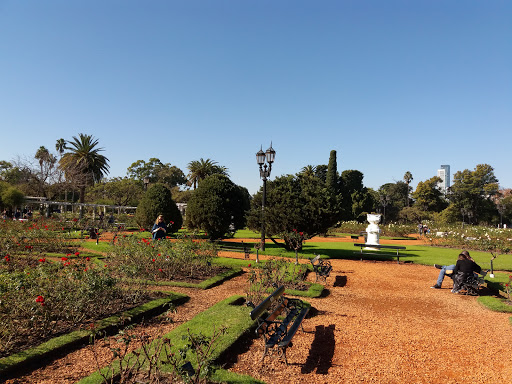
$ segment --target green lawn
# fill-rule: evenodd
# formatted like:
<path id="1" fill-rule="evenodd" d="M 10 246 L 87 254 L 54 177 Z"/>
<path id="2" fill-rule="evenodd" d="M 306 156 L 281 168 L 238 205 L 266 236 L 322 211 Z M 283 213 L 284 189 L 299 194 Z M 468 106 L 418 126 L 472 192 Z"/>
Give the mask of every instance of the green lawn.
<path id="1" fill-rule="evenodd" d="M 462 249 L 454 249 L 438 247 L 411 245 L 407 245 L 407 239 L 400 244 L 408 248 L 404 251 L 400 251 L 400 261 L 408 261 L 424 265 L 430 265 L 437 264 L 446 265 L 455 264 L 458 255 Z M 361 258 L 359 247 L 355 247 L 353 242 L 315 242 L 307 241 L 303 248 L 299 253 L 299 258 L 313 258 L 315 253 L 334 259 L 350 259 L 357 260 Z M 283 248 L 267 241 L 265 252 L 259 252 L 262 254 L 274 256 L 294 258 L 296 254 L 292 251 L 287 251 Z M 494 270 L 507 271 L 512 271 L 512 255 L 501 255 L 493 261 Z M 470 251 L 471 255 L 480 266 L 484 269 L 490 269 L 490 261 L 491 257 L 490 253 L 475 251 Z M 383 251 L 371 251 L 377 255 L 362 255 L 366 259 L 389 260 L 396 260 L 396 253 Z"/>

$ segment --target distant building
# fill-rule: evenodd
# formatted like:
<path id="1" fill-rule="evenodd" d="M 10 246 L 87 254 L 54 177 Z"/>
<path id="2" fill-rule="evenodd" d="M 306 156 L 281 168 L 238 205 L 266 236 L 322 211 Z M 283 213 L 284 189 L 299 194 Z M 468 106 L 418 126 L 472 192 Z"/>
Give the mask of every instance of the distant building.
<path id="1" fill-rule="evenodd" d="M 439 189 L 444 193 L 446 193 L 448 189 L 451 186 L 450 181 L 450 166 L 448 165 L 441 165 L 441 168 L 437 170 L 437 176 L 442 180 L 438 185 Z"/>

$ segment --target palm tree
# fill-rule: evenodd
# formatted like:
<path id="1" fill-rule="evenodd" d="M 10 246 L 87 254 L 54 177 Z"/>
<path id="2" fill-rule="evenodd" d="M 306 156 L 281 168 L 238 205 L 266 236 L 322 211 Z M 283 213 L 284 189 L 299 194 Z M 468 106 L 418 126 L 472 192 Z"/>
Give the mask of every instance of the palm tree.
<path id="1" fill-rule="evenodd" d="M 59 153 L 61 159 L 67 147 L 66 140 L 62 138 L 61 138 L 56 141 L 55 148 L 58 153 Z M 59 186 L 61 184 L 62 180 L 62 172 L 59 172 L 58 179 Z M 64 198 L 66 202 L 67 200 L 67 187 L 65 187 L 64 194 Z"/>
<path id="2" fill-rule="evenodd" d="M 40 147 L 37 151 L 34 157 L 39 161 L 39 163 L 41 171 L 41 178 L 43 174 L 43 168 L 44 162 L 48 160 L 50 158 L 50 154 L 48 150 L 45 146 L 40 146 Z"/>
<path id="3" fill-rule="evenodd" d="M 406 171 L 403 178 L 405 182 L 407 185 L 407 198 L 406 205 L 409 206 L 409 185 L 410 183 L 413 179 L 412 173 L 408 171 Z"/>
<path id="4" fill-rule="evenodd" d="M 311 165 L 304 166 L 301 170 L 300 174 L 307 177 L 315 177 L 316 175 L 316 167 Z"/>
<path id="5" fill-rule="evenodd" d="M 40 194 L 43 195 L 45 191 L 44 187 L 47 179 L 50 177 L 50 174 L 57 160 L 54 155 L 51 154 L 45 146 L 40 146 L 36 153 L 34 157 L 39 161 L 40 169 L 40 175 L 38 176 L 40 189 Z"/>
<path id="6" fill-rule="evenodd" d="M 228 175 L 228 170 L 226 167 L 217 165 L 217 162 L 210 159 L 204 160 L 202 157 L 199 161 L 195 160 L 190 162 L 187 167 L 190 173 L 187 176 L 189 185 L 193 185 L 194 190 L 199 182 L 208 176 L 216 174 Z"/>
<path id="7" fill-rule="evenodd" d="M 78 185 L 80 189 L 80 202 L 84 203 L 85 190 L 86 186 L 91 185 L 101 180 L 108 173 L 109 165 L 108 166 L 109 159 L 99 153 L 104 148 L 97 148 L 98 142 L 93 136 L 80 133 L 77 137 L 73 136 L 73 140 L 67 142 L 69 152 L 63 154 L 60 161 L 60 165 L 67 177 L 73 179 Z"/>
<path id="8" fill-rule="evenodd" d="M 65 139 L 61 138 L 56 141 L 56 145 L 55 146 L 56 150 L 59 154 L 62 158 L 62 156 L 67 147 Z"/>

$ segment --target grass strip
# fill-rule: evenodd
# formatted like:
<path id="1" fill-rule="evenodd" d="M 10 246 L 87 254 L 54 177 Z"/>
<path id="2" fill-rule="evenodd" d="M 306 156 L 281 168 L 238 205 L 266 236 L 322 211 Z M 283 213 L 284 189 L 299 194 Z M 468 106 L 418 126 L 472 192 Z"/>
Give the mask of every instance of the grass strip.
<path id="1" fill-rule="evenodd" d="M 512 305 L 507 304 L 506 299 L 490 296 L 480 296 L 477 298 L 477 302 L 489 309 L 496 312 L 512 313 Z"/>
<path id="2" fill-rule="evenodd" d="M 222 327 L 226 327 L 226 332 L 218 339 L 218 343 L 211 357 L 213 360 L 217 360 L 225 353 L 246 333 L 255 326 L 255 322 L 250 319 L 250 315 L 251 308 L 242 305 L 244 296 L 236 295 L 221 301 L 162 337 L 170 339 L 172 347 L 171 351 L 175 353 L 181 348 L 183 348 L 188 342 L 187 338 L 189 330 L 193 334 L 201 334 L 207 337 L 211 337 L 214 331 Z M 217 368 L 213 376 L 213 380 L 225 383 L 263 383 L 249 376 L 240 375 Z M 97 384 L 105 382 L 102 375 L 98 372 L 95 373 L 79 381 L 78 384 Z M 196 368 L 197 364 L 196 358 L 190 350 L 185 358 Z M 102 368 L 103 375 L 109 377 L 112 370 L 112 366 Z M 119 361 L 114 366 L 114 374 L 119 374 Z M 171 367 L 163 365 L 161 371 L 170 371 Z M 129 355 L 124 358 L 129 359 L 134 357 Z"/>
<path id="3" fill-rule="evenodd" d="M 0 359 L 0 373 L 2 376 L 12 372 L 18 370 L 21 365 L 25 365 L 49 355 L 54 354 L 65 348 L 69 348 L 87 343 L 91 334 L 91 330 L 78 330 L 51 339 L 35 347 L 26 350 Z M 100 332 L 111 333 L 122 325 L 124 326 L 139 321 L 143 318 L 147 317 L 151 317 L 163 312 L 171 304 L 180 304 L 185 302 L 189 296 L 177 293 L 172 293 L 166 297 L 153 300 L 149 302 L 116 315 L 100 320 L 95 323 L 95 329 Z"/>

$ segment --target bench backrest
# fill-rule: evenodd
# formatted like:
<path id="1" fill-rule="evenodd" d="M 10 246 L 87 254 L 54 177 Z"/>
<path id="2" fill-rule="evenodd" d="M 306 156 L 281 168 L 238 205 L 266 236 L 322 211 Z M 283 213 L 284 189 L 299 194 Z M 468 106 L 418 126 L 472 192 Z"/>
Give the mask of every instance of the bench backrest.
<path id="1" fill-rule="evenodd" d="M 315 256 L 312 260 L 311 258 L 310 261 L 313 265 L 320 259 L 320 255 Z"/>
<path id="2" fill-rule="evenodd" d="M 281 297 L 285 290 L 284 284 L 278 288 L 255 308 L 251 311 L 250 316 L 252 320 L 255 320 L 261 316 L 273 302 L 277 300 Z"/>

